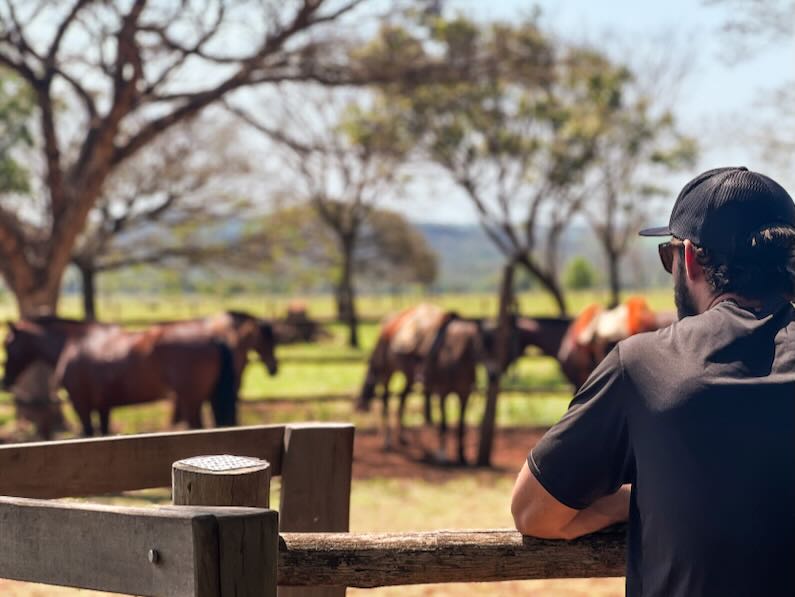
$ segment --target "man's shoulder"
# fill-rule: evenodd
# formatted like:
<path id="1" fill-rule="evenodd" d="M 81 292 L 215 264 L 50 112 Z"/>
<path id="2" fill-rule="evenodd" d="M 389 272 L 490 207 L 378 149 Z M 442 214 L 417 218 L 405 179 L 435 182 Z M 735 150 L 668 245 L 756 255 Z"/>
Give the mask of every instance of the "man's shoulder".
<path id="1" fill-rule="evenodd" d="M 713 309 L 698 315 L 684 318 L 656 331 L 646 332 L 634 335 L 620 342 L 619 349 L 622 363 L 625 367 L 630 366 L 639 359 L 646 361 L 651 358 L 675 359 L 680 354 L 689 352 L 698 347 L 716 326 L 722 325 L 727 315 L 720 310 Z"/>

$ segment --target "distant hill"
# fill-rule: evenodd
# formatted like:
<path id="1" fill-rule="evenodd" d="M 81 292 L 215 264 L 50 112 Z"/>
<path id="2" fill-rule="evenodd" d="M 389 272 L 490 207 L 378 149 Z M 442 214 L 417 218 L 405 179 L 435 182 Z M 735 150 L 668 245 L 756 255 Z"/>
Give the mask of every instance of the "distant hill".
<path id="1" fill-rule="evenodd" d="M 440 274 L 436 286 L 440 291 L 468 291 L 496 289 L 503 260 L 502 256 L 488 237 L 478 225 L 463 226 L 417 223 L 417 227 L 423 232 L 432 248 L 438 253 L 440 264 Z M 639 239 L 633 245 L 623 263 L 622 281 L 627 288 L 644 288 L 670 284 L 670 276 L 660 268 L 654 239 Z M 565 232 L 561 240 L 560 257 L 564 269 L 567 262 L 575 256 L 585 256 L 602 275 L 601 284 L 606 284 L 606 266 L 602 250 L 590 228 L 582 224 L 573 223 Z M 520 271 L 519 280 L 520 285 L 526 275 Z M 525 278 L 526 285 L 532 283 Z"/>
<path id="2" fill-rule="evenodd" d="M 468 226 L 419 223 L 417 227 L 423 233 L 432 249 L 437 253 L 439 260 L 439 278 L 434 286 L 444 291 L 461 291 L 490 290 L 496 286 L 504 259 L 502 255 L 480 227 L 475 225 Z"/>

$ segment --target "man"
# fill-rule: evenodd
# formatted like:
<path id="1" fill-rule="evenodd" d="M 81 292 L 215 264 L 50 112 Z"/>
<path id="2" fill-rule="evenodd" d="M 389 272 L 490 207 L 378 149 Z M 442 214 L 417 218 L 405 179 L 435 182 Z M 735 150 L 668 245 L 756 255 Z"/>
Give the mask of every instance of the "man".
<path id="1" fill-rule="evenodd" d="M 645 230 L 641 235 L 673 237 L 658 248 L 664 268 L 674 275 L 675 300 L 680 320 L 660 331 L 636 335 L 619 343 L 575 396 L 567 413 L 530 452 L 513 491 L 512 510 L 518 531 L 540 537 L 570 539 L 628 519 L 627 594 L 633 596 L 795 596 L 795 310 L 790 303 L 795 294 L 795 205 L 785 190 L 768 177 L 740 168 L 721 168 L 705 172 L 687 184 L 677 198 L 667 227 Z"/>

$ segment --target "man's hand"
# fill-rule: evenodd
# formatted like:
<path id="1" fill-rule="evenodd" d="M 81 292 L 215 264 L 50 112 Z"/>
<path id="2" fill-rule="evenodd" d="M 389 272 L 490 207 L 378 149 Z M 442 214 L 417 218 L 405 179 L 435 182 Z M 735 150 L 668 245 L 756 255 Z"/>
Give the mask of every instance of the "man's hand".
<path id="1" fill-rule="evenodd" d="M 577 510 L 564 505 L 547 492 L 530 471 L 526 461 L 519 474 L 513 490 L 511 509 L 517 530 L 523 534 L 541 538 L 558 539 L 572 539 L 601 529 L 628 519 L 630 486 L 625 484 L 616 493 L 599 499 L 586 509 Z"/>

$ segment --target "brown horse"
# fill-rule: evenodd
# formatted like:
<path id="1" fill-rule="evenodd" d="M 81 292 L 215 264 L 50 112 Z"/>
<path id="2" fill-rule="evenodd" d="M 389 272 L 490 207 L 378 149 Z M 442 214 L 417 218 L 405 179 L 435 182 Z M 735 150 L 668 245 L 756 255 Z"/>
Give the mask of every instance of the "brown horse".
<path id="1" fill-rule="evenodd" d="M 149 330 L 157 330 L 158 344 L 172 347 L 171 353 L 178 361 L 181 354 L 204 346 L 228 359 L 231 365 L 231 387 L 236 400 L 242 374 L 247 362 L 249 351 L 256 350 L 272 376 L 278 370 L 274 352 L 274 335 L 269 323 L 240 312 L 229 312 L 203 319 L 163 323 Z M 4 382 L 7 387 L 13 384 L 17 376 L 36 359 L 42 359 L 55 367 L 67 343 L 74 343 L 91 332 L 96 343 L 98 330 L 122 332 L 120 327 L 49 317 L 11 324 L 5 343 L 7 357 Z M 186 420 L 191 426 L 200 425 L 200 418 L 192 402 L 176 401 L 172 421 Z M 231 408 L 229 402 L 215 403 L 214 414 L 219 424 L 230 424 L 235 420 L 233 399 Z M 109 336 L 120 339 L 121 346 L 130 343 L 129 333 L 116 333 Z M 91 352 L 84 346 L 82 350 L 74 349 L 84 358 Z M 107 424 L 101 424 L 102 432 L 107 434 Z M 85 401 L 78 397 L 81 407 L 85 410 Z M 108 416 L 99 408 L 101 420 Z M 91 432 L 84 422 L 84 432 Z M 232 350 L 223 351 L 223 345 Z M 70 399 L 76 400 L 70 391 Z M 87 418 L 90 424 L 90 409 Z M 77 357 L 71 354 L 70 360 Z M 158 352 L 164 354 L 164 349 Z"/>
<path id="2" fill-rule="evenodd" d="M 66 319 L 53 316 L 43 316 L 9 324 L 4 343 L 6 358 L 3 382 L 4 388 L 11 388 L 20 376 L 34 361 L 42 360 L 54 369 L 68 340 L 83 335 L 94 328 L 107 327 L 103 324 Z"/>
<path id="3" fill-rule="evenodd" d="M 439 426 L 439 447 L 435 459 L 440 462 L 447 461 L 447 427 L 446 399 L 451 394 L 457 394 L 459 405 L 459 419 L 457 429 L 457 461 L 464 466 L 467 462 L 464 445 L 466 411 L 470 395 L 475 390 L 477 368 L 477 364 L 484 364 L 490 379 L 498 374 L 493 351 L 488 348 L 493 345 L 489 332 L 484 330 L 479 321 L 454 318 L 445 326 L 441 328 L 432 349 L 427 356 L 424 366 L 424 390 L 427 403 L 433 395 L 439 398 L 440 421 Z"/>
<path id="4" fill-rule="evenodd" d="M 385 431 L 385 448 L 390 449 L 392 432 L 389 420 L 389 382 L 396 372 L 403 372 L 406 382 L 399 396 L 397 419 L 397 434 L 399 443 L 406 444 L 403 421 L 406 399 L 416 381 L 422 380 L 425 400 L 425 424 L 432 424 L 431 407 L 433 396 L 438 397 L 440 405 L 439 446 L 435 459 L 446 462 L 447 436 L 448 430 L 446 410 L 446 399 L 451 394 L 458 395 L 460 416 L 457 435 L 458 439 L 458 459 L 463 465 L 466 461 L 464 450 L 465 414 L 469 398 L 475 386 L 477 364 L 482 363 L 488 367 L 492 360 L 486 350 L 485 333 L 478 321 L 461 319 L 453 313 L 447 313 L 438 320 L 438 326 L 429 337 L 421 339 L 412 352 L 403 352 L 395 348 L 391 335 L 382 332 L 368 362 L 368 371 L 356 405 L 358 410 L 367 410 L 375 395 L 377 386 L 381 385 L 383 427 Z M 387 331 L 397 318 L 388 318 L 383 325 Z"/>
<path id="5" fill-rule="evenodd" d="M 101 434 L 109 433 L 110 408 L 165 399 L 173 395 L 178 418 L 186 420 L 191 428 L 201 428 L 201 404 L 210 400 L 217 425 L 234 425 L 236 421 L 236 394 L 234 384 L 234 368 L 232 350 L 222 342 L 211 342 L 168 336 L 166 326 L 153 326 L 143 331 L 131 332 L 116 327 L 96 328 L 79 337 L 69 339 L 58 362 L 53 382 L 65 388 L 82 424 L 85 436 L 93 435 L 92 412 L 99 412 Z"/>
<path id="6" fill-rule="evenodd" d="M 275 355 L 276 340 L 273 326 L 267 321 L 259 319 L 247 313 L 238 311 L 228 311 L 220 314 L 199 319 L 164 322 L 160 324 L 164 331 L 164 337 L 172 339 L 215 341 L 223 342 L 229 346 L 234 355 L 235 391 L 239 390 L 245 368 L 248 362 L 248 356 L 251 351 L 255 351 L 271 376 L 277 375 L 278 365 Z"/>
<path id="7" fill-rule="evenodd" d="M 430 304 L 421 304 L 386 317 L 383 321 L 376 345 L 368 361 L 368 368 L 362 389 L 356 401 L 356 409 L 361 412 L 367 411 L 379 385 L 382 389 L 381 397 L 383 405 L 382 418 L 385 435 L 385 449 L 392 449 L 392 436 L 389 413 L 390 383 L 395 373 L 402 373 L 405 381 L 403 388 L 399 394 L 399 402 L 397 415 L 398 441 L 402 444 L 406 443 L 403 424 L 406 400 L 416 381 L 422 379 L 425 359 L 434 342 L 440 328 L 451 319 L 451 315 Z M 431 424 L 431 397 L 426 393 L 424 413 L 426 424 Z"/>
<path id="8" fill-rule="evenodd" d="M 614 336 L 591 333 L 587 341 L 583 341 L 583 334 L 587 326 L 591 324 L 594 318 L 604 311 L 592 306 L 585 310 L 581 316 L 571 324 L 561 344 L 556 357 L 564 374 L 573 385 L 575 390 L 582 386 L 597 366 L 616 345 L 620 340 L 637 333 L 654 331 L 669 326 L 677 320 L 676 314 L 671 312 L 653 312 L 645 307 L 645 303 L 640 301 L 643 308 L 642 321 L 625 329 L 617 329 Z"/>

